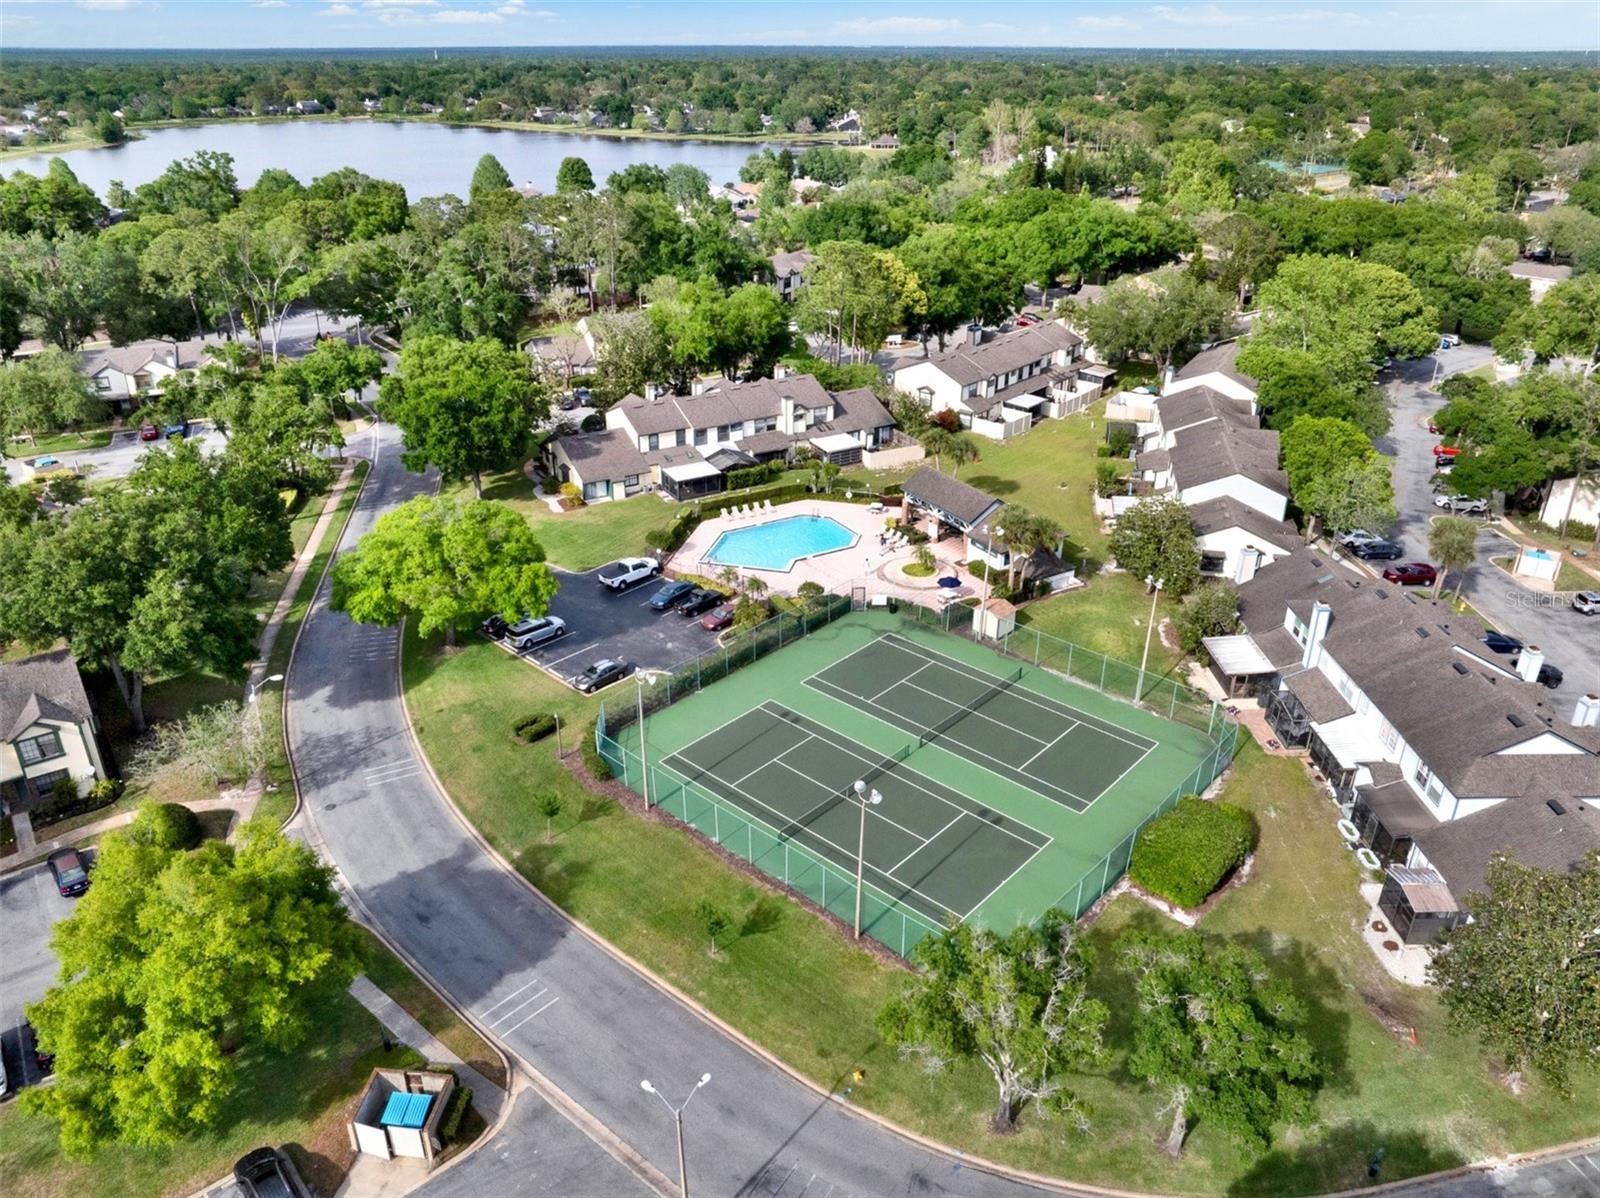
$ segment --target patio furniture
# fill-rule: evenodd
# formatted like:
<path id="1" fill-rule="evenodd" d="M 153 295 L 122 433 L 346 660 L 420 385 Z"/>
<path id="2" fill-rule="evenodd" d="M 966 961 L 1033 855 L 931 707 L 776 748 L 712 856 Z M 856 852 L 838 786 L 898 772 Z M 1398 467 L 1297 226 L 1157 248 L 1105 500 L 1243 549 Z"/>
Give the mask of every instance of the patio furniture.
<path id="1" fill-rule="evenodd" d="M 880 514 L 885 510 L 883 502 L 875 500 L 868 505 L 868 512 L 875 514 Z"/>
<path id="2" fill-rule="evenodd" d="M 945 576 L 937 579 L 937 585 L 942 588 L 952 589 L 961 586 L 959 578 L 952 576 Z"/>
<path id="3" fill-rule="evenodd" d="M 772 501 L 768 499 L 763 502 L 762 508 L 766 512 L 771 512 L 773 508 Z"/>

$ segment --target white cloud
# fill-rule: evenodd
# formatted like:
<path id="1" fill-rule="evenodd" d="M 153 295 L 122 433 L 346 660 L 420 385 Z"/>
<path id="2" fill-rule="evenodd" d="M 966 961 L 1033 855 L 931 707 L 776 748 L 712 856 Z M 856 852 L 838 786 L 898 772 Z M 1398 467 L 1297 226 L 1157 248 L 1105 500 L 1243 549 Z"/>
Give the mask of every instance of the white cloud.
<path id="1" fill-rule="evenodd" d="M 1306 9 L 1295 11 L 1271 14 L 1267 19 L 1284 23 L 1311 24 L 1372 25 L 1372 20 L 1366 15 L 1358 12 L 1322 9 Z"/>
<path id="2" fill-rule="evenodd" d="M 1133 30 L 1139 27 L 1137 23 L 1121 16 L 1108 16 L 1084 15 L 1076 18 L 1074 23 L 1081 28 L 1093 31 L 1118 31 Z"/>
<path id="3" fill-rule="evenodd" d="M 876 19 L 862 18 L 834 23 L 834 31 L 841 33 L 865 35 L 894 34 L 921 35 L 955 31 L 961 27 L 961 22 L 953 19 L 926 17 L 896 16 Z"/>
<path id="4" fill-rule="evenodd" d="M 364 0 L 365 6 L 372 9 L 406 9 L 424 7 L 436 7 L 438 0 Z"/>
<path id="5" fill-rule="evenodd" d="M 1226 26 L 1238 24 L 1244 19 L 1242 14 L 1225 10 L 1214 4 L 1178 8 L 1164 5 L 1153 6 L 1151 13 L 1164 22 L 1185 26 Z"/>
<path id="6" fill-rule="evenodd" d="M 79 6 L 85 9 L 96 11 L 118 11 L 134 7 L 135 0 L 78 0 Z"/>
<path id="7" fill-rule="evenodd" d="M 288 7 L 288 0 L 254 0 L 252 7 L 263 9 L 281 8 Z"/>
<path id="8" fill-rule="evenodd" d="M 452 25 L 485 24 L 502 24 L 505 18 L 497 12 L 476 10 L 444 10 L 429 14 L 426 19 L 428 23 Z"/>
<path id="9" fill-rule="evenodd" d="M 324 17 L 342 17 L 355 15 L 356 10 L 348 4 L 340 3 L 335 3 L 320 11 L 316 15 Z"/>

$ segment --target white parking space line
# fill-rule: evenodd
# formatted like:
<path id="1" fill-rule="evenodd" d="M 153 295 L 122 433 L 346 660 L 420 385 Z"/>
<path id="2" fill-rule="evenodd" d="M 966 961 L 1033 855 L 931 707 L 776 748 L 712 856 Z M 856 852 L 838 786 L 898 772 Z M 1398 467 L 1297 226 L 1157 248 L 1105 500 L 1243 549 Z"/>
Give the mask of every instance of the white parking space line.
<path id="1" fill-rule="evenodd" d="M 541 1014 L 547 1009 L 559 1001 L 559 996 L 550 998 L 547 1002 L 531 1013 L 499 1034 L 503 1037 L 508 1035 L 527 1022 Z"/>
<path id="2" fill-rule="evenodd" d="M 485 1025 L 492 1030 L 498 1027 L 507 1020 L 548 993 L 548 987 L 542 987 L 526 999 L 503 1012 L 494 1020 Z"/>
<path id="3" fill-rule="evenodd" d="M 534 978 L 478 1014 L 478 1019 L 486 1019 L 488 1015 L 526 990 L 538 983 L 538 979 Z"/>
<path id="4" fill-rule="evenodd" d="M 369 768 L 363 771 L 363 776 L 368 785 L 376 785 L 396 781 L 422 773 L 421 764 L 413 759 L 409 759 Z"/>

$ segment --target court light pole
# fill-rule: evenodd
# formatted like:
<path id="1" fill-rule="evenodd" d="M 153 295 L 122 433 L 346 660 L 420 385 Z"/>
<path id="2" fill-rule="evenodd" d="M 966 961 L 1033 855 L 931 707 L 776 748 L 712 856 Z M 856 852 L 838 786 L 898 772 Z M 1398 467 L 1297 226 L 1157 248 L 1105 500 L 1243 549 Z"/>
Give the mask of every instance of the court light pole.
<path id="1" fill-rule="evenodd" d="M 859 940 L 861 933 L 861 916 L 864 867 L 864 841 L 865 819 L 868 807 L 882 804 L 882 795 L 874 788 L 869 791 L 864 780 L 857 780 L 854 784 L 854 790 L 860 811 L 860 817 L 858 837 L 858 860 L 857 864 L 854 921 L 854 937 Z"/>
<path id="2" fill-rule="evenodd" d="M 643 683 L 648 682 L 653 686 L 658 679 L 666 676 L 665 672 L 651 669 L 636 668 L 634 675 L 636 685 L 637 707 L 637 718 L 640 740 L 641 774 L 641 793 L 647 811 L 651 805 L 649 786 L 645 720 L 643 704 Z"/>
<path id="3" fill-rule="evenodd" d="M 983 563 L 985 568 L 983 601 L 979 608 L 986 607 L 990 597 L 992 566 L 991 556 L 992 550 L 991 530 L 988 525 L 984 525 L 979 529 L 984 535 L 984 554 Z M 993 539 L 1003 541 L 1005 534 L 1003 527 L 996 526 L 992 529 Z"/>
<path id="4" fill-rule="evenodd" d="M 658 1091 L 648 1079 L 641 1080 L 640 1086 L 643 1091 L 655 1095 L 674 1116 L 680 1171 L 680 1190 L 681 1198 L 689 1198 L 683 1135 L 682 1114 L 696 1092 L 710 1081 L 711 1075 L 704 1072 L 683 1102 L 675 1107 Z"/>
<path id="5" fill-rule="evenodd" d="M 1138 692 L 1135 697 L 1136 701 L 1142 698 L 1144 690 L 1146 670 L 1152 634 L 1155 626 L 1157 603 L 1165 581 L 1147 575 L 1145 581 L 1152 589 L 1152 601 L 1150 619 L 1147 629 L 1139 676 Z"/>

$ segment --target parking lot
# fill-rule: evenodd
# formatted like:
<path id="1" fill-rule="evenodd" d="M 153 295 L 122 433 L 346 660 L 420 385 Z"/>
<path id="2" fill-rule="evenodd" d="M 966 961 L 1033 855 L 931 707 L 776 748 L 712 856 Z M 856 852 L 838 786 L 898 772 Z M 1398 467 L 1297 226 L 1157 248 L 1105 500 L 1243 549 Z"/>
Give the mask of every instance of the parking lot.
<path id="1" fill-rule="evenodd" d="M 566 622 L 567 633 L 522 655 L 564 681 L 601 658 L 612 658 L 635 668 L 668 669 L 717 645 L 716 634 L 701 628 L 699 618 L 684 618 L 675 611 L 655 612 L 648 605 L 663 580 L 658 576 L 621 593 L 614 592 L 598 583 L 598 570 L 579 574 L 554 569 L 561 586 L 548 612 Z"/>
<path id="2" fill-rule="evenodd" d="M 73 912 L 77 900 L 59 896 L 46 866 L 42 863 L 0 877 L 0 927 L 4 928 L 4 950 L 0 957 L 0 1046 L 11 1093 L 41 1080 L 31 1041 L 25 1045 L 21 1041 L 26 1005 L 40 1000 L 56 978 L 57 963 L 47 944 L 53 926 Z"/>

